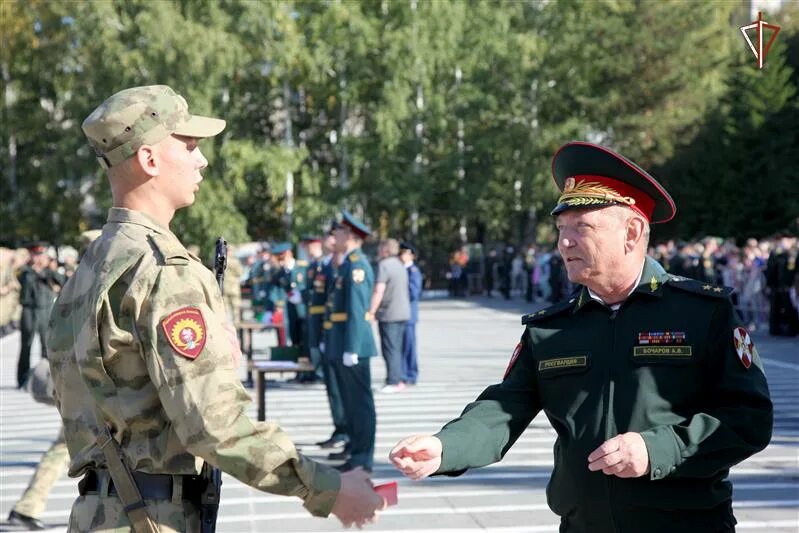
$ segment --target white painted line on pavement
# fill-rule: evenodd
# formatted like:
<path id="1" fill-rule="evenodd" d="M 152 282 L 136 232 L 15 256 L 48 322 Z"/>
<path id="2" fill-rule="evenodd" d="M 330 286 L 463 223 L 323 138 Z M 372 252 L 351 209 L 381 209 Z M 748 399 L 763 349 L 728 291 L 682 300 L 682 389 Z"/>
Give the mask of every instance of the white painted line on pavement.
<path id="1" fill-rule="evenodd" d="M 782 368 L 791 369 L 799 371 L 799 364 L 787 363 L 769 358 L 760 358 L 765 364 L 766 367 L 771 366 Z"/>
<path id="2" fill-rule="evenodd" d="M 390 508 L 381 512 L 381 516 L 414 515 L 439 515 L 476 514 L 491 512 L 520 512 L 550 510 L 546 503 L 540 504 L 515 505 L 479 506 L 465 508 L 440 507 L 417 509 Z M 255 520 L 271 521 L 304 518 L 308 517 L 308 512 L 292 512 L 286 513 L 252 514 L 243 516 L 231 517 L 221 517 L 218 523 L 228 523 L 247 522 Z"/>
<path id="3" fill-rule="evenodd" d="M 446 507 L 438 507 L 418 509 L 404 509 L 400 507 L 388 509 L 380 513 L 384 516 L 411 515 L 447 515 L 468 514 L 525 512 L 550 510 L 546 503 L 538 504 L 482 506 L 472 506 L 460 508 Z M 289 513 L 252 514 L 247 516 L 229 517 L 221 517 L 218 523 L 227 523 L 246 522 L 257 520 L 272 521 L 306 517 L 308 513 L 302 512 Z M 799 505 L 799 500 L 768 500 L 766 501 L 749 501 L 733 503 L 736 508 L 755 508 L 794 507 Z"/>
<path id="4" fill-rule="evenodd" d="M 738 522 L 735 527 L 737 529 L 754 529 L 756 528 L 765 530 L 775 528 L 799 526 L 799 519 L 795 520 L 788 520 L 766 521 L 746 521 Z"/>
<path id="5" fill-rule="evenodd" d="M 736 501 L 733 498 L 733 508 L 773 508 L 777 507 L 781 508 L 788 507 L 795 507 L 799 508 L 799 500 L 752 500 Z"/>
<path id="6" fill-rule="evenodd" d="M 762 483 L 736 482 L 733 479 L 733 485 L 735 490 L 766 490 L 799 489 L 799 483 L 795 482 L 789 483 L 785 483 L 777 482 L 773 483 L 763 482 Z"/>

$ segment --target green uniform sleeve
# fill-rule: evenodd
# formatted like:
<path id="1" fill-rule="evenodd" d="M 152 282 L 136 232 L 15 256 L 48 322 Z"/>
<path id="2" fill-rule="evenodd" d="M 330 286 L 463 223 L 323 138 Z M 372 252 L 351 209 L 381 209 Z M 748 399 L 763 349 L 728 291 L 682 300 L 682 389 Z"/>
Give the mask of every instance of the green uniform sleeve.
<path id="1" fill-rule="evenodd" d="M 370 303 L 372 288 L 365 265 L 355 263 L 349 265 L 349 269 L 343 275 L 344 293 L 346 299 L 344 309 L 348 309 L 347 325 L 344 352 L 355 353 L 363 357 L 374 355 L 366 353 L 360 353 L 364 344 L 363 337 L 370 325 L 366 320 L 366 315 Z"/>
<path id="2" fill-rule="evenodd" d="M 450 473 L 457 475 L 470 468 L 480 467 L 499 461 L 507 452 L 541 409 L 529 339 L 526 333 L 520 342 L 521 350 L 518 357 L 502 383 L 488 387 L 474 402 L 467 405 L 460 417 L 446 424 L 436 435 L 443 442 L 442 464 L 436 474 Z"/>
<path id="3" fill-rule="evenodd" d="M 707 403 L 704 408 L 680 424 L 654 427 L 641 433 L 646 444 L 650 460 L 650 478 L 656 480 L 667 477 L 704 478 L 711 477 L 729 468 L 766 447 L 771 437 L 773 418 L 773 409 L 761 360 L 755 347 L 751 366 L 747 369 L 738 357 L 733 339 L 734 329 L 740 326 L 731 302 L 725 299 L 718 304 L 712 321 L 709 336 L 711 342 L 705 368 L 706 378 L 705 383 L 712 388 L 706 394 Z"/>
<path id="4" fill-rule="evenodd" d="M 201 277 L 188 266 L 167 266 L 160 268 L 151 291 L 140 303 L 140 314 L 136 322 L 139 333 L 147 342 L 145 357 L 149 374 L 156 388 L 163 408 L 181 442 L 190 453 L 202 458 L 245 483 L 258 489 L 277 494 L 297 496 L 305 501 L 305 507 L 315 516 L 327 516 L 330 512 L 340 487 L 340 477 L 334 470 L 308 459 L 299 453 L 290 439 L 276 424 L 253 422 L 246 414 L 250 399 L 241 385 L 231 356 L 232 350 L 228 336 L 222 325 L 225 321 L 222 302 L 211 275 Z M 196 359 L 191 359 L 177 353 L 163 323 L 164 319 L 175 311 L 186 307 L 198 309 L 203 317 L 204 346 Z"/>

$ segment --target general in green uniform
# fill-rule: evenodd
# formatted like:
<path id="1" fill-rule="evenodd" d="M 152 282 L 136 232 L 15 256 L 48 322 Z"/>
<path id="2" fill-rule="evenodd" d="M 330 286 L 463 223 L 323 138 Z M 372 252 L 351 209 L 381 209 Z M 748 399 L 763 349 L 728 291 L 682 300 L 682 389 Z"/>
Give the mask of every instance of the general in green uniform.
<path id="1" fill-rule="evenodd" d="M 360 467 L 371 472 L 373 464 L 376 424 L 376 415 L 371 385 L 370 358 L 377 354 L 371 323 L 373 319 L 368 312 L 370 301 L 374 286 L 374 272 L 361 249 L 362 240 L 371 233 L 369 228 L 345 210 L 342 214 L 339 227 L 335 231 L 337 251 L 344 254 L 344 258 L 336 273 L 334 285 L 329 295 L 325 317 L 325 355 L 329 358 L 341 395 L 350 438 L 348 449 L 351 457 L 338 469 L 345 471 Z"/>
<path id="2" fill-rule="evenodd" d="M 547 490 L 548 505 L 561 519 L 561 532 L 701 533 L 734 531 L 729 468 L 767 446 L 772 432 L 772 407 L 761 361 L 730 300 L 729 289 L 667 274 L 655 260 L 644 257 L 650 224 L 673 218 L 675 205 L 660 184 L 633 163 L 607 149 L 587 143 L 569 143 L 556 154 L 552 174 L 563 193 L 554 213 L 559 231 L 559 247 L 571 280 L 583 284 L 571 297 L 547 309 L 522 317 L 525 328 L 501 383 L 490 387 L 435 436 L 416 436 L 400 442 L 390 454 L 395 465 L 413 479 L 432 474 L 456 475 L 500 460 L 539 412 L 543 410 L 558 435 L 554 449 L 554 469 Z"/>
<path id="3" fill-rule="evenodd" d="M 363 524 L 380 504 L 366 478 L 350 478 L 303 456 L 277 424 L 253 422 L 246 414 L 251 402 L 240 382 L 237 369 L 239 350 L 213 273 L 186 249 L 169 228 L 175 210 L 192 204 L 207 163 L 198 146 L 199 139 L 216 135 L 226 126 L 223 120 L 190 115 L 186 101 L 166 85 L 130 88 L 111 96 L 84 121 L 83 128 L 102 165 L 107 169 L 114 202 L 100 237 L 88 248 L 77 270 L 61 292 L 52 312 L 48 338 L 57 407 L 63 420 L 71 462 L 69 476 L 83 476 L 70 518 L 69 531 L 127 530 L 146 531 L 199 531 L 206 501 L 204 479 L 198 476 L 205 461 L 257 489 L 300 498 L 310 513 L 317 516 L 337 515 L 345 524 Z"/>

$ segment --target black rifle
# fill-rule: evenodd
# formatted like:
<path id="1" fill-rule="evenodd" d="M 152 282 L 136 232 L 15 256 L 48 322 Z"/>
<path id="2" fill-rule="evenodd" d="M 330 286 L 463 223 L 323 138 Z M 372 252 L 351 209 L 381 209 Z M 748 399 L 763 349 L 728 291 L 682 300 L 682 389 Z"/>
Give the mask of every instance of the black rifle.
<path id="1" fill-rule="evenodd" d="M 222 478 L 220 470 L 205 461 L 202 471 L 202 477 L 205 482 L 205 487 L 202 493 L 200 505 L 201 513 L 201 533 L 211 533 L 215 532 L 221 493 Z M 227 265 L 227 244 L 223 237 L 219 237 L 216 242 L 214 268 L 215 276 L 221 293 L 224 293 L 224 278 Z"/>
<path id="2" fill-rule="evenodd" d="M 214 269 L 216 279 L 222 294 L 224 294 L 224 278 L 227 265 L 227 244 L 224 238 L 220 236 L 216 241 Z"/>
<path id="3" fill-rule="evenodd" d="M 207 462 L 204 462 L 201 475 L 205 483 L 205 487 L 201 495 L 200 507 L 201 513 L 201 533 L 214 533 L 216 529 L 216 524 L 221 494 L 221 487 L 222 483 L 221 472 L 218 468 L 214 467 Z"/>

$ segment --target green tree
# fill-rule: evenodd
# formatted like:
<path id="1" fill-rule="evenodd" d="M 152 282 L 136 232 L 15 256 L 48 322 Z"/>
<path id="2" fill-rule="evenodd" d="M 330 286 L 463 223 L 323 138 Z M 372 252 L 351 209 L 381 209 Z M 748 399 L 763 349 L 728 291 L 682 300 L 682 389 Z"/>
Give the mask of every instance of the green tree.
<path id="1" fill-rule="evenodd" d="M 735 67 L 729 73 L 728 92 L 704 122 L 704 130 L 692 145 L 677 155 L 663 170 L 679 207 L 680 215 L 671 234 L 689 237 L 709 234 L 740 237 L 764 237 L 778 230 L 787 229 L 799 218 L 799 189 L 795 179 L 794 162 L 799 160 L 799 106 L 794 71 L 786 62 L 786 46 L 778 40 L 769 54 L 767 62 L 762 70 L 757 69 L 748 51 L 742 48 L 737 55 Z"/>

